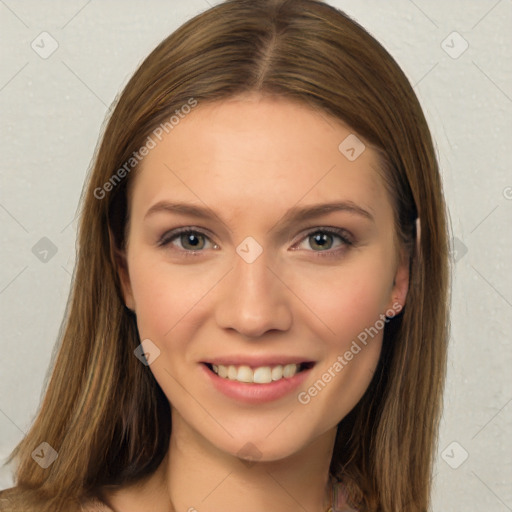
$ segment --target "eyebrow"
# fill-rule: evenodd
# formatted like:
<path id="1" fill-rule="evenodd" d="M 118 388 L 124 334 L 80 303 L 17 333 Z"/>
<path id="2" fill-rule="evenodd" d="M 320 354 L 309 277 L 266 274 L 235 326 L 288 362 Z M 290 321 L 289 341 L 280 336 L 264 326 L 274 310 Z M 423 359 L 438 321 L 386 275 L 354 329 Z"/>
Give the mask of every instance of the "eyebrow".
<path id="1" fill-rule="evenodd" d="M 273 231 L 275 226 L 279 223 L 283 225 L 278 232 L 284 231 L 296 223 L 305 221 L 335 212 L 341 211 L 360 216 L 369 220 L 375 222 L 374 216 L 369 211 L 362 207 L 351 201 L 340 201 L 320 204 L 303 207 L 294 206 L 287 211 L 273 227 L 270 231 Z M 160 201 L 149 208 L 144 217 L 145 219 L 156 213 L 171 213 L 189 215 L 201 219 L 210 219 L 214 217 L 218 219 L 225 224 L 216 212 L 206 206 L 200 206 L 188 203 L 178 202 Z"/>

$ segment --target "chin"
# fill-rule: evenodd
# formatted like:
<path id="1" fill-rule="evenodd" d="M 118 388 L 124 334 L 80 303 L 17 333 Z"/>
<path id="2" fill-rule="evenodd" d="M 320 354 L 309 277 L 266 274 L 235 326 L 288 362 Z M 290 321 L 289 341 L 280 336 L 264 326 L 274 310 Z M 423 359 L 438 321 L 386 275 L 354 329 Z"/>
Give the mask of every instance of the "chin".
<path id="1" fill-rule="evenodd" d="M 234 431 L 234 438 L 224 436 L 220 438 L 208 438 L 209 442 L 218 449 L 245 462 L 252 464 L 256 462 L 272 462 L 288 458 L 304 450 L 322 435 L 314 433 L 314 429 L 302 424 L 300 430 L 293 424 L 293 434 L 286 428 L 281 429 L 279 423 L 284 419 L 280 416 L 273 424 L 271 428 L 259 428 L 240 430 Z"/>
<path id="2" fill-rule="evenodd" d="M 234 446 L 229 447 L 228 453 L 233 456 L 239 458 L 243 462 L 250 464 L 266 462 L 274 462 L 288 458 L 301 451 L 305 447 L 303 443 L 287 440 L 286 444 L 283 440 L 277 440 L 273 442 L 257 440 L 248 437 Z"/>

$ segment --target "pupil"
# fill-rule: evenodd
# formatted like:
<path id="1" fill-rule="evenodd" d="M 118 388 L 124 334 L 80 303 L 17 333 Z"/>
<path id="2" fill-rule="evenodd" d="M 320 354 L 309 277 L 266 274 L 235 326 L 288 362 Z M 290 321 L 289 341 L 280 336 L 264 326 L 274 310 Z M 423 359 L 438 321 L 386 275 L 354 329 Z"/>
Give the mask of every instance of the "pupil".
<path id="1" fill-rule="evenodd" d="M 326 246 L 330 246 L 327 239 L 330 235 L 323 233 L 318 233 L 313 235 L 314 240 L 316 245 L 317 245 L 322 248 L 325 248 Z"/>
<path id="2" fill-rule="evenodd" d="M 185 234 L 184 237 L 186 241 L 186 245 L 187 244 L 193 248 L 196 248 L 201 245 L 198 237 L 194 234 Z"/>

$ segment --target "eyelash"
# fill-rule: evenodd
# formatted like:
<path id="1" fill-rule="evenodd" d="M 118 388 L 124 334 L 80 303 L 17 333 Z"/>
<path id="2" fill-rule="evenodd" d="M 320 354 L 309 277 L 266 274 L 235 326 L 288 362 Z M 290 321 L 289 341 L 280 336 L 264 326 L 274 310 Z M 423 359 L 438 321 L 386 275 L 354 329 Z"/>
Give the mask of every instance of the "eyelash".
<path id="1" fill-rule="evenodd" d="M 348 247 L 355 245 L 352 236 L 345 230 L 340 228 L 322 227 L 318 227 L 307 232 L 299 241 L 296 245 L 302 242 L 310 236 L 317 233 L 327 233 L 339 237 L 344 245 L 334 250 L 330 249 L 325 251 L 308 251 L 313 252 L 319 257 L 340 257 L 342 252 Z M 184 227 L 165 233 L 160 239 L 157 244 L 160 247 L 165 247 L 181 235 L 184 234 L 199 234 L 212 242 L 207 234 L 200 229 L 198 229 L 191 227 Z M 178 248 L 179 251 L 184 253 L 185 257 L 197 257 L 202 251 L 194 251 Z"/>

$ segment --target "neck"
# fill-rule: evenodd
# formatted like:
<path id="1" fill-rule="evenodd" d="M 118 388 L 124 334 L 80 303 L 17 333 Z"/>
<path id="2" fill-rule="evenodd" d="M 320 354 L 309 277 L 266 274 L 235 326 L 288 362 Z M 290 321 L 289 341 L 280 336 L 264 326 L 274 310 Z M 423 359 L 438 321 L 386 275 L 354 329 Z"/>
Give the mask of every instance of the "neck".
<path id="1" fill-rule="evenodd" d="M 325 512 L 330 505 L 329 470 L 336 432 L 335 428 L 323 434 L 311 444 L 284 459 L 276 461 L 245 461 L 219 450 L 197 432 L 191 429 L 177 413 L 173 418 L 173 428 L 171 436 L 169 450 L 164 461 L 165 475 L 168 491 L 175 511 L 202 512 L 239 512 L 242 503 L 244 512 L 258 512 L 262 510 L 286 512 L 295 512 L 300 509 L 316 512 Z"/>

